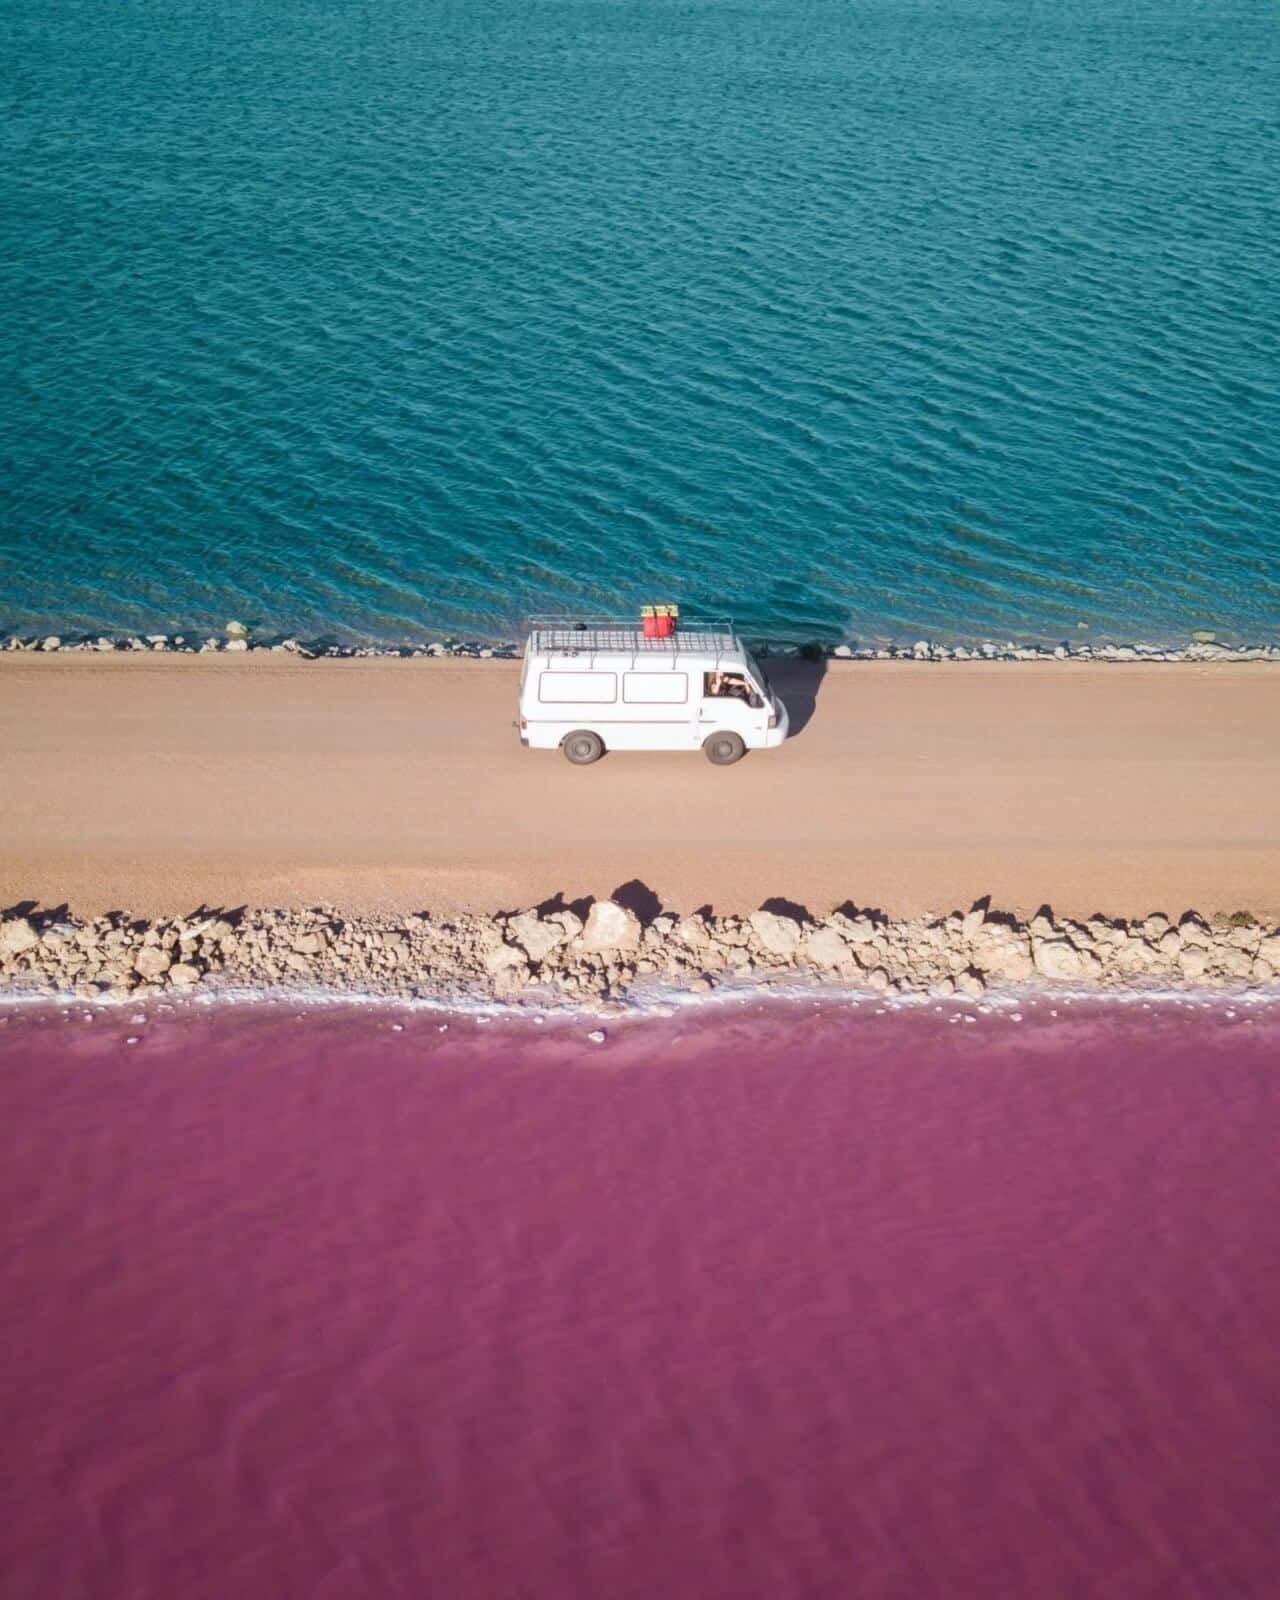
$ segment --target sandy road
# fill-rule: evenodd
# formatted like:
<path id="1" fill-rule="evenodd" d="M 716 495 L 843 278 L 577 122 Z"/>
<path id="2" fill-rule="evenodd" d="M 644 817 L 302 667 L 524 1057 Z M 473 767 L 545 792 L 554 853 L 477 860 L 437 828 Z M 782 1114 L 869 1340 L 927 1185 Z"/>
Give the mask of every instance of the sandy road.
<path id="1" fill-rule="evenodd" d="M 500 908 L 608 892 L 637 879 L 671 907 L 745 908 L 781 896 L 820 912 L 848 900 L 898 913 L 965 906 L 981 895 L 1023 913 L 1046 901 L 1066 913 L 1237 909 L 1280 913 L 1280 671 L 1266 665 L 846 664 L 774 672 L 802 728 L 784 748 L 717 770 L 696 755 L 616 755 L 587 770 L 520 747 L 512 728 L 516 671 L 511 663 L 377 660 L 306 662 L 283 657 L 9 656 L 0 661 L 0 905 L 33 898 L 85 912 L 121 907 L 149 913 L 249 902 L 295 905 L 325 901 L 353 909 Z"/>

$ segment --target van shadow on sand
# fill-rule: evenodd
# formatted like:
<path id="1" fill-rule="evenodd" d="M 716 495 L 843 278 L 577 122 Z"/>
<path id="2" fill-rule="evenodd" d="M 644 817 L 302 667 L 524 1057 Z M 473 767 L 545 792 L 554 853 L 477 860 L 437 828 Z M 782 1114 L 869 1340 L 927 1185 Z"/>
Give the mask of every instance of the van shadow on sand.
<path id="1" fill-rule="evenodd" d="M 826 661 L 786 660 L 770 659 L 767 664 L 769 678 L 786 707 L 790 722 L 788 741 L 802 734 L 814 716 L 819 689 L 827 670 Z"/>

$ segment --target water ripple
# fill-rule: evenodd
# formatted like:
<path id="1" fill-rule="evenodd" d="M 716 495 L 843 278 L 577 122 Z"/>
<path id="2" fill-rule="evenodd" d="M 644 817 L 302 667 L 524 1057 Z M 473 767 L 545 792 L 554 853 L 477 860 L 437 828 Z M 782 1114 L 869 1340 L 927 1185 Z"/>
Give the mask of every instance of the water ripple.
<path id="1" fill-rule="evenodd" d="M 1136 0 L 1119 15 L 1100 0 L 920 4 L 784 0 L 583 6 L 563 0 L 389 0 L 370 13 L 283 1 L 219 8 L 141 0 L 108 13 L 16 0 L 0 26 L 10 71 L 0 131 L 0 286 L 10 310 L 0 413 L 0 629 L 214 627 L 231 615 L 358 639 L 508 631 L 527 609 L 611 606 L 666 592 L 777 635 L 1076 637 L 1076 631 L 1180 640 L 1193 628 L 1280 638 L 1280 357 L 1275 103 L 1280 37 L 1258 0 Z"/>

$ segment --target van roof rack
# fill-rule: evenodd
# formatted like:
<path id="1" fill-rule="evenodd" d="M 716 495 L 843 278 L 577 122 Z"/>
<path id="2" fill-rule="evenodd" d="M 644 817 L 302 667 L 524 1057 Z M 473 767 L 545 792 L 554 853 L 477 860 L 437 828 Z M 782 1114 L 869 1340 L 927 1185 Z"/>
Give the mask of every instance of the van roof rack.
<path id="1" fill-rule="evenodd" d="M 529 618 L 530 649 L 535 652 L 571 651 L 670 654 L 685 651 L 725 651 L 740 648 L 730 619 L 681 619 L 674 633 L 664 637 L 646 637 L 637 623 L 608 619 L 540 615 Z"/>

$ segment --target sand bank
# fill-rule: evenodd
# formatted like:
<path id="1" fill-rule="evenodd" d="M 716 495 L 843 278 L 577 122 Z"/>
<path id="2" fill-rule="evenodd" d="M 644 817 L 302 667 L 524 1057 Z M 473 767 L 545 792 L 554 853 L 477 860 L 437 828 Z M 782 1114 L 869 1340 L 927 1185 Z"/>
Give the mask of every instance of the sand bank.
<path id="1" fill-rule="evenodd" d="M 719 771 L 695 755 L 615 756 L 588 770 L 521 748 L 512 727 L 517 667 L 509 661 L 301 660 L 266 654 L 191 656 L 8 653 L 0 661 L 0 906 L 32 899 L 89 914 L 124 907 L 147 915 L 245 903 L 297 908 L 324 901 L 357 912 L 517 910 L 555 897 L 603 896 L 636 879 L 672 910 L 747 911 L 778 895 L 821 915 L 849 901 L 900 917 L 965 908 L 981 896 L 1026 917 L 1045 902 L 1068 916 L 1249 909 L 1264 918 L 1280 911 L 1280 672 L 1272 664 L 880 663 L 774 664 L 798 731 L 785 748 Z"/>

